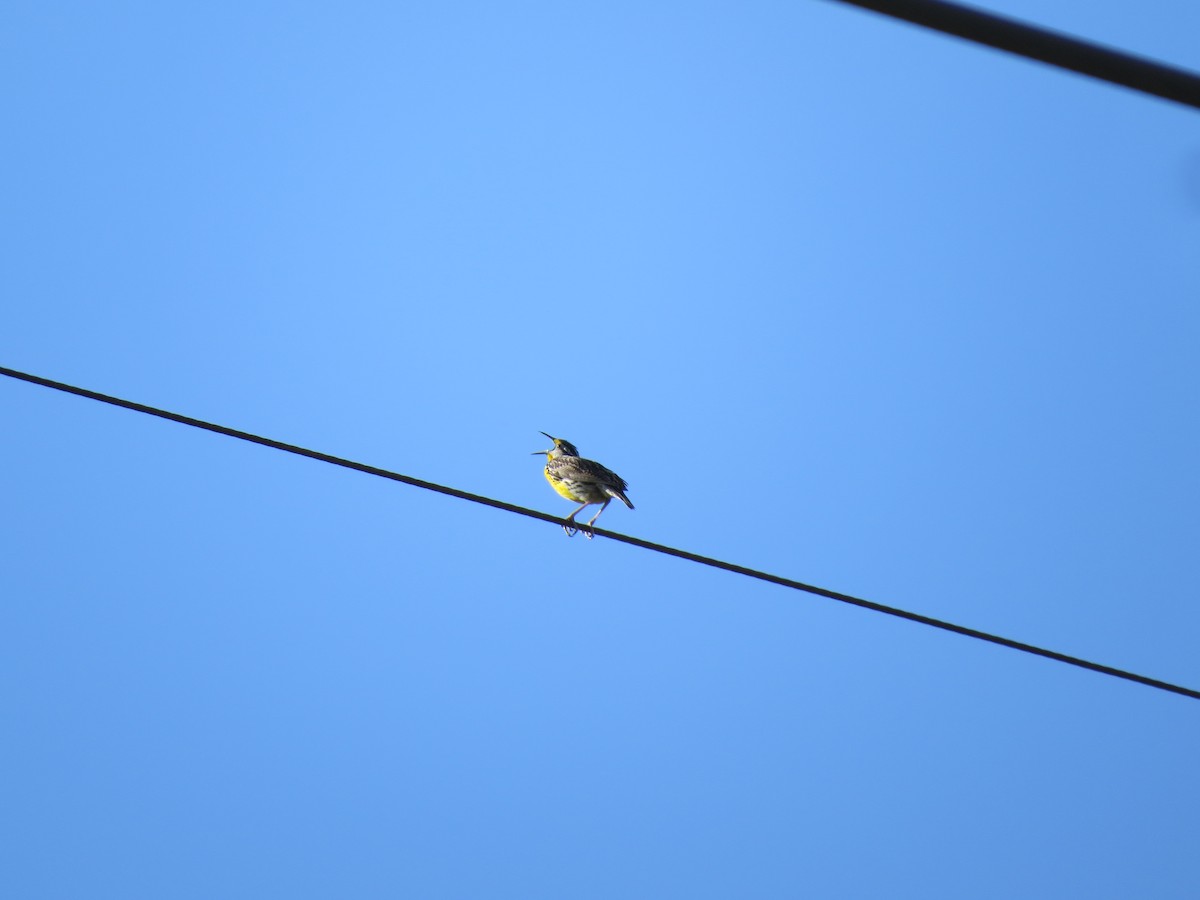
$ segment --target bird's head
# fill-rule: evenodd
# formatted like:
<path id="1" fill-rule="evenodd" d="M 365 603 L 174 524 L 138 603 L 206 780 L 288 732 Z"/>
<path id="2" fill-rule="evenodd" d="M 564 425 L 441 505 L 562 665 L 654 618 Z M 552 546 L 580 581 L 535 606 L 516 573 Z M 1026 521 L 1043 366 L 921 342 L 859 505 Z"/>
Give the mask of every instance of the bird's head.
<path id="1" fill-rule="evenodd" d="M 549 459 L 553 459 L 563 456 L 579 457 L 578 451 L 574 445 L 568 441 L 554 437 L 544 432 L 540 432 L 554 442 L 554 447 L 548 450 L 536 451 L 531 455 L 546 455 Z"/>

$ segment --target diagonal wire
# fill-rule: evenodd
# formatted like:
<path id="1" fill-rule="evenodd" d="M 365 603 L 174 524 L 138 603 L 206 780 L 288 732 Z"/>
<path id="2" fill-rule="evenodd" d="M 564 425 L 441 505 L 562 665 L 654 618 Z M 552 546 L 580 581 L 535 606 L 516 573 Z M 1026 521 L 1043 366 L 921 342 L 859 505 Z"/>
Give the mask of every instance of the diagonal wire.
<path id="1" fill-rule="evenodd" d="M 1200 691 L 963 626 L 683 550 L 599 528 L 591 528 L 594 534 L 626 544 L 870 610 L 1143 685 L 1200 700 Z M 301 456 L 559 525 L 567 525 L 565 519 L 538 511 L 257 435 L 0 366 L 0 374 L 19 380 Z"/>
<path id="2" fill-rule="evenodd" d="M 1028 58 L 1200 109 L 1200 74 L 974 8 L 941 0 L 837 0 L 842 3 L 855 6 Z"/>

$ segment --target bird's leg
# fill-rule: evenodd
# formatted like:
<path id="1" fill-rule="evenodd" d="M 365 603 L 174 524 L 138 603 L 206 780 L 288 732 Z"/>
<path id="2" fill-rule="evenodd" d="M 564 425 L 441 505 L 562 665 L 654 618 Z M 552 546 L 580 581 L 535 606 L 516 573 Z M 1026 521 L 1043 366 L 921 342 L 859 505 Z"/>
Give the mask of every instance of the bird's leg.
<path id="1" fill-rule="evenodd" d="M 569 526 L 565 524 L 562 526 L 564 530 L 569 537 L 574 536 L 578 529 L 577 527 L 571 527 L 575 525 L 575 516 L 589 505 L 588 503 L 584 503 L 567 516 L 566 520 L 572 524 Z"/>
<path id="2" fill-rule="evenodd" d="M 589 540 L 594 537 L 594 532 L 592 529 L 593 524 L 611 501 L 612 497 L 605 499 L 599 510 L 585 526 L 584 533 Z"/>

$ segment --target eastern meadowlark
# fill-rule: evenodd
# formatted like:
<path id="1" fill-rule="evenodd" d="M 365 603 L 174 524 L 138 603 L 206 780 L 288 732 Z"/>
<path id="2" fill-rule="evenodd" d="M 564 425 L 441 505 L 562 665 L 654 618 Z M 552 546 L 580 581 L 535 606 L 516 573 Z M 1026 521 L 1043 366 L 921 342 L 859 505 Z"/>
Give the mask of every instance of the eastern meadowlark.
<path id="1" fill-rule="evenodd" d="M 587 506 L 593 504 L 602 504 L 599 511 L 582 529 L 589 540 L 594 536 L 591 527 L 613 498 L 619 499 L 631 510 L 635 508 L 624 493 L 628 486 L 622 478 L 604 466 L 594 461 L 581 458 L 575 446 L 568 441 L 540 432 L 553 441 L 554 446 L 551 450 L 535 451 L 533 455 L 545 455 L 547 459 L 544 473 L 551 486 L 562 496 L 581 505 L 565 518 L 574 525 L 574 517 Z M 579 528 L 563 525 L 564 531 L 572 537 Z"/>

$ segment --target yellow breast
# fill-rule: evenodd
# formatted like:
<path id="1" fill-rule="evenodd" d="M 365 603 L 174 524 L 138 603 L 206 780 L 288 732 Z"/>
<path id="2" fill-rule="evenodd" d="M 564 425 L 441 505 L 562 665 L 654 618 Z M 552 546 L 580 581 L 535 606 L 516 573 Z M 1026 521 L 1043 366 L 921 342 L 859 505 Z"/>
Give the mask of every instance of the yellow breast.
<path id="1" fill-rule="evenodd" d="M 585 498 L 579 496 L 573 492 L 567 482 L 554 476 L 551 472 L 548 466 L 544 469 L 544 474 L 547 480 L 557 493 L 567 499 L 580 503 L 584 502 Z"/>

